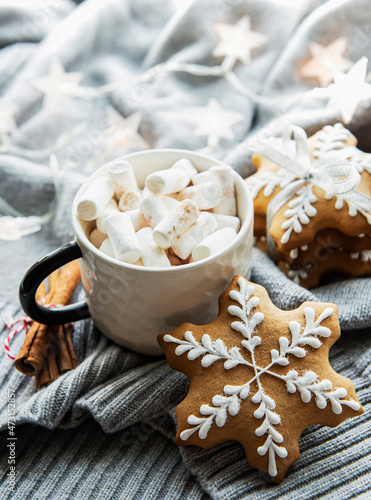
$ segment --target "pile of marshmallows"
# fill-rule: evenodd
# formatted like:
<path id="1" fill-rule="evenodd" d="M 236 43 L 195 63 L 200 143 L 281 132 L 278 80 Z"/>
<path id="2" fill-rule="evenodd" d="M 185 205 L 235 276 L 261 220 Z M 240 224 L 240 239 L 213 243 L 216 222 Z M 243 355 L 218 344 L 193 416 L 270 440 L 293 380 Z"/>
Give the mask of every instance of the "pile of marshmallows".
<path id="1" fill-rule="evenodd" d="M 146 178 L 144 190 L 139 189 L 131 164 L 127 161 L 119 160 L 113 162 L 107 170 L 107 175 L 96 178 L 85 190 L 77 206 L 77 214 L 84 221 L 95 221 L 95 227 L 90 222 L 90 241 L 103 253 L 122 262 L 149 267 L 161 267 L 176 266 L 201 260 L 219 252 L 235 238 L 240 227 L 240 220 L 237 216 L 235 189 L 231 166 L 215 166 L 200 174 L 188 159 L 180 159 L 169 168 L 152 173 Z"/>

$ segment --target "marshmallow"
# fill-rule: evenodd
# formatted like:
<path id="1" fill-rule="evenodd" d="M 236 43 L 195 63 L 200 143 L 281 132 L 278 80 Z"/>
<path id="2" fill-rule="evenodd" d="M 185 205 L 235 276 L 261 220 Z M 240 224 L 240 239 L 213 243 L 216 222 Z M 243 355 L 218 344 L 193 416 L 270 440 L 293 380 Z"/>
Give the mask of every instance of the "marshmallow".
<path id="1" fill-rule="evenodd" d="M 91 233 L 89 238 L 91 242 L 96 248 L 100 248 L 101 245 L 104 240 L 107 239 L 107 235 L 103 233 L 101 233 L 96 227 Z"/>
<path id="2" fill-rule="evenodd" d="M 130 163 L 121 159 L 113 161 L 107 172 L 115 185 L 115 191 L 118 198 L 120 198 L 125 191 L 130 190 L 139 190 L 138 185 L 134 173 L 133 169 Z"/>
<path id="3" fill-rule="evenodd" d="M 222 228 L 209 235 L 200 243 L 193 249 L 192 256 L 193 260 L 196 261 L 206 258 L 217 253 L 226 247 L 237 235 L 236 231 L 231 228 Z"/>
<path id="4" fill-rule="evenodd" d="M 176 255 L 182 259 L 188 258 L 195 246 L 201 242 L 207 236 L 217 229 L 217 223 L 210 213 L 206 212 L 202 212 L 196 222 L 186 231 L 174 241 L 172 248 Z"/>
<path id="5" fill-rule="evenodd" d="M 210 174 L 219 184 L 221 188 L 222 192 L 222 197 L 220 202 L 216 207 L 215 205 L 212 212 L 217 213 L 233 216 L 237 215 L 236 204 L 235 189 L 234 185 L 233 172 L 232 168 L 228 166 L 214 166 L 209 169 Z"/>
<path id="6" fill-rule="evenodd" d="M 233 229 L 237 232 L 239 231 L 241 224 L 241 222 L 239 218 L 234 216 L 219 214 L 215 214 L 217 213 L 210 212 L 210 214 L 216 221 L 218 226 L 217 229 L 220 229 L 225 227 L 229 227 Z"/>
<path id="7" fill-rule="evenodd" d="M 129 263 L 134 263 L 140 259 L 142 255 L 142 250 L 137 239 L 130 216 L 124 213 L 119 213 L 119 214 L 111 216 L 106 220 L 106 231 L 111 243 L 116 258 L 121 261 Z"/>
<path id="8" fill-rule="evenodd" d="M 124 213 L 128 215 L 129 215 L 131 219 L 134 229 L 136 232 L 144 227 L 148 227 L 148 224 L 142 213 L 141 213 L 139 209 L 135 209 L 133 210 L 129 210 Z"/>
<path id="9" fill-rule="evenodd" d="M 150 192 L 152 191 L 149 191 L 145 186 L 141 192 L 142 198 L 143 199 L 151 195 L 152 194 L 154 194 Z"/>
<path id="10" fill-rule="evenodd" d="M 174 198 L 170 196 L 162 196 L 161 199 L 162 202 L 165 206 L 169 212 L 173 210 L 176 206 L 178 206 L 180 202 Z"/>
<path id="11" fill-rule="evenodd" d="M 107 177 L 101 176 L 93 181 L 87 188 L 82 195 L 77 207 L 77 213 L 80 218 L 86 221 L 94 220 L 99 216 L 114 194 L 114 183 Z"/>
<path id="12" fill-rule="evenodd" d="M 148 176 L 145 182 L 145 187 L 149 190 L 154 194 L 167 194 L 177 192 L 187 187 L 190 181 L 190 177 L 186 170 L 179 168 L 170 168 L 170 169 L 158 171 L 153 173 Z"/>
<path id="13" fill-rule="evenodd" d="M 218 205 L 221 201 L 222 197 L 222 190 L 220 186 L 217 182 L 207 182 L 195 186 L 191 186 L 186 188 L 179 192 L 178 197 L 179 200 L 191 199 L 200 210 L 207 210 L 213 208 Z"/>
<path id="14" fill-rule="evenodd" d="M 170 168 L 170 169 L 177 168 L 181 169 L 187 172 L 190 178 L 197 174 L 197 170 L 194 166 L 191 161 L 185 158 L 184 158 L 175 162 Z"/>
<path id="15" fill-rule="evenodd" d="M 219 204 L 213 208 L 213 212 L 228 215 L 235 216 L 237 212 L 236 209 L 236 199 L 235 194 L 234 181 L 231 167 L 227 166 L 215 166 L 206 171 L 199 173 L 192 178 L 193 185 L 197 185 L 213 181 L 218 183 L 222 190 L 222 198 Z"/>
<path id="16" fill-rule="evenodd" d="M 160 199 L 160 198 L 152 194 L 141 201 L 139 205 L 139 209 L 148 223 L 153 229 L 159 224 L 162 219 L 168 215 L 168 211 Z"/>
<path id="17" fill-rule="evenodd" d="M 152 236 L 152 229 L 149 227 L 145 227 L 137 232 L 136 234 L 143 253 L 141 259 L 144 266 L 153 267 L 170 267 L 171 264 L 167 256 L 165 251 L 157 246 L 154 242 Z"/>
<path id="18" fill-rule="evenodd" d="M 201 184 L 207 182 L 215 181 L 215 179 L 209 171 L 205 171 L 198 173 L 191 178 L 193 185 L 196 185 Z"/>
<path id="19" fill-rule="evenodd" d="M 77 212 L 85 232 L 94 246 L 111 257 L 134 265 L 152 267 L 165 267 L 182 265 L 205 258 L 218 252 L 228 245 L 236 235 L 241 225 L 240 219 L 234 215 L 237 213 L 234 181 L 232 169 L 227 166 L 215 166 L 206 171 L 199 173 L 190 161 L 184 158 L 173 164 L 170 168 L 152 173 L 147 178 L 143 190 L 139 189 L 131 163 L 118 159 L 107 166 L 108 177 L 103 176 L 96 179 L 89 185 L 77 206 Z"/>
<path id="20" fill-rule="evenodd" d="M 96 221 L 96 225 L 100 232 L 106 234 L 106 230 L 105 227 L 106 221 L 109 216 L 119 213 L 119 211 L 116 203 L 112 198 L 105 207 L 99 216 Z"/>
<path id="21" fill-rule="evenodd" d="M 119 200 L 118 205 L 120 211 L 124 212 L 128 210 L 132 210 L 138 208 L 141 200 L 141 194 L 136 190 L 126 190 L 122 195 Z"/>
<path id="22" fill-rule="evenodd" d="M 115 258 L 115 255 L 113 250 L 112 245 L 108 237 L 102 243 L 99 248 L 100 251 L 105 254 L 113 258 Z"/>
<path id="23" fill-rule="evenodd" d="M 199 216 L 198 208 L 192 200 L 184 200 L 172 211 L 165 217 L 162 220 L 155 228 L 153 232 L 153 241 L 161 248 L 166 249 L 170 247 L 175 239 L 183 234 L 191 225 L 195 223 Z"/>

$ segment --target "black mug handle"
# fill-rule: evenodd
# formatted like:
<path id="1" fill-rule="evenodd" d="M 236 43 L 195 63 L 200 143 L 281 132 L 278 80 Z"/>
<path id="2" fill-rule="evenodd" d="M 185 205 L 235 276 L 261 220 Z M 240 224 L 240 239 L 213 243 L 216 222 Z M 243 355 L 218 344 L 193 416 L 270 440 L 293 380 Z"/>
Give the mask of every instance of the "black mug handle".
<path id="1" fill-rule="evenodd" d="M 46 278 L 55 270 L 71 261 L 82 257 L 82 253 L 80 248 L 76 242 L 72 241 L 46 255 L 34 264 L 26 273 L 20 285 L 19 292 L 19 298 L 22 308 L 28 316 L 39 323 L 49 325 L 54 325 L 68 323 L 88 318 L 90 314 L 87 303 L 84 301 L 62 307 L 50 308 L 40 306 L 36 301 L 35 295 L 38 288 L 42 281 Z"/>

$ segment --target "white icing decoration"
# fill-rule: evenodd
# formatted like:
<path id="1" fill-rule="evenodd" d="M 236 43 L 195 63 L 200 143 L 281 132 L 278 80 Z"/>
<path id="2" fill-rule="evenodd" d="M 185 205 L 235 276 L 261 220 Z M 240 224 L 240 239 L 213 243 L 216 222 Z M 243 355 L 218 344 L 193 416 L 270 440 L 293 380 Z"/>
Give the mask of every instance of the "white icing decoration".
<path id="1" fill-rule="evenodd" d="M 306 357 L 307 351 L 303 346 L 308 346 L 318 349 L 322 344 L 320 340 L 316 337 L 329 337 L 331 334 L 331 330 L 326 327 L 320 326 L 321 322 L 332 315 L 334 311 L 332 308 L 327 308 L 319 317 L 316 322 L 315 320 L 314 322 L 315 314 L 314 308 L 308 307 L 304 309 L 306 324 L 303 332 L 301 334 L 301 325 L 295 321 L 290 322 L 289 327 L 291 334 L 291 344 L 286 337 L 280 337 L 279 341 L 280 351 L 275 349 L 271 350 L 271 358 L 273 363 L 285 366 L 289 365 L 288 353 L 300 358 Z"/>
<path id="2" fill-rule="evenodd" d="M 258 409 L 254 413 L 254 417 L 258 419 L 264 418 L 264 420 L 260 427 L 255 430 L 255 434 L 258 436 L 268 435 L 263 445 L 258 447 L 257 451 L 260 456 L 265 456 L 268 452 L 268 472 L 270 476 L 275 477 L 277 474 L 276 460 L 275 456 L 277 455 L 281 458 L 287 457 L 288 453 L 285 447 L 276 445 L 276 443 L 283 443 L 283 437 L 273 426 L 280 424 L 281 419 L 279 415 L 273 411 L 276 405 L 273 399 L 266 395 L 261 388 L 252 398 L 253 403 L 260 404 Z"/>
<path id="3" fill-rule="evenodd" d="M 316 141 L 314 145 L 314 149 L 313 154 L 315 158 L 320 159 L 325 155 L 334 151 L 345 148 L 345 143 L 350 135 L 350 132 L 340 123 L 336 123 L 334 126 L 328 125 L 318 132 L 316 136 Z"/>
<path id="4" fill-rule="evenodd" d="M 175 350 L 175 354 L 179 356 L 188 351 L 187 358 L 192 361 L 203 355 L 201 365 L 206 368 L 211 366 L 215 362 L 221 359 L 225 359 L 224 368 L 228 370 L 239 364 L 244 364 L 251 367 L 254 366 L 245 360 L 241 355 L 238 347 L 232 347 L 229 351 L 221 339 L 217 339 L 216 341 L 212 341 L 209 335 L 205 334 L 202 337 L 200 345 L 194 337 L 191 331 L 186 331 L 183 337 L 187 340 L 182 341 L 168 334 L 163 337 L 166 342 L 173 342 L 180 345 Z"/>
<path id="5" fill-rule="evenodd" d="M 367 212 L 364 210 L 358 207 L 344 196 L 340 195 L 335 195 L 335 207 L 338 211 L 344 207 L 344 202 L 345 200 L 348 205 L 348 212 L 350 217 L 355 217 L 359 211 L 366 219 L 369 225 L 370 224 L 371 226 L 371 213 Z M 325 195 L 325 199 L 330 200 L 334 197 L 331 193 L 326 193 Z"/>
<path id="6" fill-rule="evenodd" d="M 369 154 L 364 153 L 360 151 L 356 150 L 356 153 L 351 157 L 351 161 L 359 173 L 361 173 L 365 171 L 371 174 L 371 155 Z"/>
<path id="7" fill-rule="evenodd" d="M 350 133 L 342 124 L 338 123 L 332 126 L 330 125 L 325 126 L 322 130 L 318 132 L 313 154 L 316 159 L 321 159 L 328 154 L 330 154 L 340 149 L 346 148 L 352 154 L 348 157 L 359 173 L 366 171 L 371 174 L 371 155 L 365 153 L 354 147 L 347 147 L 345 143 L 350 135 Z"/>
<path id="8" fill-rule="evenodd" d="M 286 230 L 281 239 L 281 244 L 285 244 L 290 240 L 291 232 L 302 233 L 302 224 L 304 225 L 309 224 L 310 218 L 315 216 L 317 214 L 317 210 L 312 205 L 317 199 L 312 190 L 312 184 L 309 183 L 301 187 L 297 192 L 297 196 L 291 199 L 288 204 L 289 208 L 284 213 L 287 220 L 282 223 L 282 229 Z"/>
<path id="9" fill-rule="evenodd" d="M 361 259 L 363 262 L 367 262 L 371 261 L 371 250 L 361 251 Z"/>
<path id="10" fill-rule="evenodd" d="M 264 188 L 264 192 L 263 193 L 265 197 L 271 197 L 276 187 L 284 188 L 288 185 L 295 180 L 295 176 L 294 176 L 283 170 L 278 170 L 277 172 L 269 171 L 263 172 L 257 176 L 252 176 L 247 178 L 246 181 L 253 199 L 255 199 L 261 190 Z"/>
<path id="11" fill-rule="evenodd" d="M 292 259 L 296 259 L 298 256 L 298 250 L 300 249 L 296 248 L 294 250 L 293 248 L 290 252 L 290 256 Z"/>
<path id="12" fill-rule="evenodd" d="M 364 262 L 370 262 L 371 260 L 371 250 L 364 250 L 364 251 L 352 253 L 350 255 L 351 259 L 361 259 L 363 263 Z"/>
<path id="13" fill-rule="evenodd" d="M 291 370 L 284 378 L 286 382 L 286 386 L 289 393 L 294 393 L 298 390 L 302 401 L 305 403 L 311 402 L 312 394 L 315 398 L 316 406 L 320 409 L 326 408 L 328 400 L 330 402 L 332 411 L 336 414 L 342 414 L 342 405 L 348 406 L 355 411 L 360 410 L 360 404 L 353 400 L 343 400 L 347 396 L 347 392 L 345 388 L 338 388 L 333 390 L 332 382 L 326 379 L 319 381 L 316 373 L 312 371 L 306 371 L 301 377 L 296 370 Z"/>
<path id="14" fill-rule="evenodd" d="M 240 320 L 231 322 L 231 328 L 242 335 L 241 345 L 250 358 L 250 362 L 246 360 L 240 352 L 240 347 L 228 348 L 221 339 L 212 341 L 209 335 L 203 335 L 200 343 L 194 337 L 192 332 L 188 330 L 184 335 L 184 340 L 180 340 L 168 334 L 164 336 L 164 341 L 178 344 L 174 352 L 178 357 L 187 352 L 188 359 L 194 360 L 202 356 L 201 365 L 206 368 L 221 359 L 227 371 L 238 365 L 244 365 L 253 369 L 253 376 L 245 383 L 239 386 L 225 385 L 222 393 L 213 396 L 211 405 L 203 404 L 199 410 L 201 417 L 190 415 L 186 421 L 192 427 L 181 432 L 180 437 L 184 442 L 197 431 L 199 439 L 205 439 L 214 422 L 218 427 L 223 427 L 230 417 L 236 416 L 240 411 L 242 401 L 247 398 L 256 386 L 256 391 L 250 400 L 259 407 L 254 412 L 254 417 L 258 420 L 264 419 L 255 430 L 255 434 L 260 437 L 266 436 L 264 443 L 256 451 L 261 456 L 268 454 L 268 472 L 274 478 L 277 474 L 276 457 L 285 458 L 288 453 L 284 446 L 279 446 L 285 440 L 276 427 L 281 423 L 281 418 L 276 411 L 276 403 L 272 397 L 265 392 L 261 380 L 262 373 L 283 380 L 289 393 L 299 393 L 303 402 L 308 403 L 314 395 L 317 408 L 324 408 L 329 400 L 333 412 L 339 414 L 342 410 L 342 405 L 346 405 L 356 411 L 361 407 L 355 400 L 344 400 L 348 392 L 342 388 L 334 388 L 329 380 L 320 380 L 314 371 L 306 371 L 300 377 L 296 370 L 291 370 L 285 375 L 280 375 L 270 369 L 275 366 L 287 366 L 291 363 L 289 355 L 300 358 L 307 356 L 306 346 L 317 350 L 321 345 L 320 337 L 329 337 L 331 333 L 330 329 L 320 324 L 334 313 L 333 308 L 326 308 L 315 321 L 315 310 L 310 307 L 304 308 L 305 329 L 296 321 L 289 322 L 288 328 L 291 334 L 291 340 L 283 336 L 279 339 L 280 351 L 271 349 L 271 362 L 265 367 L 258 366 L 255 359 L 255 350 L 262 342 L 262 338 L 256 334 L 255 330 L 264 320 L 264 314 L 258 310 L 260 299 L 254 295 L 255 289 L 253 285 L 247 284 L 243 278 L 238 278 L 239 291 L 231 290 L 228 296 L 239 304 L 228 306 L 228 313 Z"/>
<path id="15" fill-rule="evenodd" d="M 287 275 L 294 283 L 299 284 L 300 284 L 302 279 L 306 279 L 308 276 L 308 272 L 304 269 L 300 267 L 291 268 L 290 264 L 289 264 L 285 262 L 285 266 L 287 270 Z"/>

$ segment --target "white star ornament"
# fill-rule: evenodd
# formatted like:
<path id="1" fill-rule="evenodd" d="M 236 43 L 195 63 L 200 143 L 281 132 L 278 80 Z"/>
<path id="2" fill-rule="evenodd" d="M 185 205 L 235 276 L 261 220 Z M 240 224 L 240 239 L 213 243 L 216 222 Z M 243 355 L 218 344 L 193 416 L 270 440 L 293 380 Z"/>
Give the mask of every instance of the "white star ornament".
<path id="1" fill-rule="evenodd" d="M 84 76 L 84 73 L 78 72 L 66 73 L 60 61 L 56 59 L 52 62 L 49 75 L 43 77 L 39 77 L 32 80 L 31 84 L 45 95 L 44 106 L 58 103 L 69 95 L 72 96 L 72 92 L 78 85 Z"/>
<path id="2" fill-rule="evenodd" d="M 319 98 L 328 99 L 327 107 L 338 107 L 342 116 L 344 123 L 350 123 L 360 102 L 371 98 L 371 85 L 365 81 L 366 77 L 368 58 L 362 57 L 358 62 L 353 65 L 347 73 L 343 73 L 338 71 L 335 74 L 335 81 L 326 88 L 314 88 L 312 91 L 314 96 Z"/>
<path id="3" fill-rule="evenodd" d="M 344 53 L 346 46 L 346 41 L 345 37 L 341 37 L 336 40 L 327 46 L 323 46 L 317 43 L 311 43 L 309 49 L 312 58 L 302 66 L 299 71 L 299 76 L 302 78 L 317 78 L 321 86 L 325 87 L 333 81 L 336 71 L 341 71 L 343 72 L 349 69 L 352 64 L 350 61 L 344 58 Z"/>
<path id="4" fill-rule="evenodd" d="M 251 54 L 252 50 L 261 46 L 267 43 L 269 39 L 266 35 L 251 30 L 251 21 L 250 16 L 244 16 L 234 25 L 223 23 L 216 23 L 214 26 L 215 31 L 220 38 L 220 41 L 213 51 L 212 54 L 217 57 L 222 56 L 230 59 L 234 62 L 232 65 L 238 60 L 247 65 L 251 60 Z"/>

